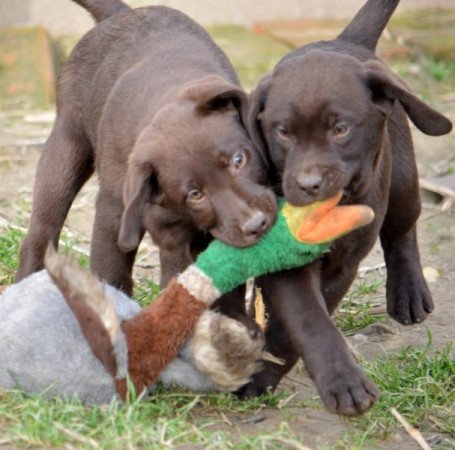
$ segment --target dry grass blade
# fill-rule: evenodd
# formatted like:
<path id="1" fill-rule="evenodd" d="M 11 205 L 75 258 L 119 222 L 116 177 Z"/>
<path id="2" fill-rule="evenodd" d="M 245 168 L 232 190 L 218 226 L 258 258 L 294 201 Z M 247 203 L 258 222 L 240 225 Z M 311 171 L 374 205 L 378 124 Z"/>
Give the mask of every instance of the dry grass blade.
<path id="1" fill-rule="evenodd" d="M 285 364 L 285 360 L 282 359 L 275 356 L 269 352 L 265 351 L 264 351 L 262 355 L 262 359 L 265 361 L 268 361 L 278 365 L 284 366 Z"/>
<path id="2" fill-rule="evenodd" d="M 258 325 L 262 331 L 265 331 L 267 327 L 267 319 L 264 301 L 263 300 L 261 289 L 256 287 L 255 290 L 254 306 L 255 312 L 255 320 Z"/>
<path id="3" fill-rule="evenodd" d="M 361 277 L 365 275 L 367 273 L 373 271 L 379 270 L 385 268 L 385 263 L 380 263 L 378 264 L 359 268 L 358 273 L 359 276 Z"/>
<path id="4" fill-rule="evenodd" d="M 391 408 L 391 412 L 400 423 L 408 434 L 416 441 L 423 450 L 431 450 L 431 447 L 427 443 L 418 429 L 415 428 L 407 422 L 405 418 L 394 408 Z"/>
<path id="5" fill-rule="evenodd" d="M 61 432 L 70 438 L 79 442 L 82 444 L 90 446 L 91 448 L 98 449 L 100 448 L 99 444 L 94 440 L 81 435 L 78 433 L 68 429 L 61 424 L 57 422 L 54 422 L 54 427 Z"/>
<path id="6" fill-rule="evenodd" d="M 377 315 L 382 315 L 387 314 L 387 307 L 385 306 L 373 306 L 375 307 L 371 307 L 368 309 L 368 313 L 370 316 Z M 348 316 L 357 313 L 358 310 L 357 310 L 353 308 L 348 308 L 350 309 L 339 309 L 336 313 L 337 315 L 342 316 Z"/>

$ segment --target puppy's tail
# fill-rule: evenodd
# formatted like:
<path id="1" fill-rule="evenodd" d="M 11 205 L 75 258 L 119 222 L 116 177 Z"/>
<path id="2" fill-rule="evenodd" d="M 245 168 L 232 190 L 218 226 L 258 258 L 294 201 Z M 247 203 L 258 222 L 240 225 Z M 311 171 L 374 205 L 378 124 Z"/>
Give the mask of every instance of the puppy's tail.
<path id="1" fill-rule="evenodd" d="M 94 18 L 96 22 L 100 22 L 123 11 L 131 9 L 127 4 L 120 0 L 73 0 L 73 1 L 87 10 Z"/>
<path id="2" fill-rule="evenodd" d="M 374 52 L 380 37 L 392 15 L 399 3 L 399 0 L 368 0 L 338 37 L 338 39 L 347 41 L 354 44 L 364 47 Z"/>

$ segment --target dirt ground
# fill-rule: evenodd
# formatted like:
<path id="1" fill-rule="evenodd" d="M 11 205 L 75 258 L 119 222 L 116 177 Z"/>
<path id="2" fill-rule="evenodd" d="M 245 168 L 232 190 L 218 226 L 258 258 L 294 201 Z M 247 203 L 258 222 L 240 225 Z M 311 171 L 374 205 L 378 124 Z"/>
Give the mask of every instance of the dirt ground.
<path id="1" fill-rule="evenodd" d="M 373 359 L 381 355 L 390 354 L 410 344 L 427 344 L 429 330 L 432 334 L 434 348 L 443 348 L 447 343 L 455 341 L 455 257 L 455 208 L 441 209 L 440 199 L 424 192 L 424 206 L 418 229 L 422 261 L 436 305 L 435 310 L 423 324 L 407 328 L 389 320 L 387 329 L 366 329 L 348 338 L 355 348 L 367 359 Z M 30 211 L 34 173 L 43 142 L 48 134 L 53 120 L 53 112 L 31 113 L 10 112 L 0 114 L 0 165 L 0 232 L 3 225 L 8 224 L 26 228 Z M 349 428 L 349 422 L 322 410 L 292 407 L 293 401 L 304 398 L 315 398 L 317 394 L 310 379 L 299 371 L 293 370 L 282 383 L 282 389 L 296 393 L 288 407 L 281 409 L 266 409 L 250 417 L 230 417 L 227 424 L 222 426 L 229 432 L 235 430 L 243 434 L 256 433 L 263 429 L 270 431 L 278 428 L 284 419 L 295 434 L 302 437 L 302 442 L 312 447 L 323 448 L 338 441 Z M 440 138 L 425 137 L 414 130 L 414 136 L 421 175 L 432 176 L 447 169 L 450 164 L 455 164 L 455 134 Z M 74 234 L 77 238 L 76 248 L 88 253 L 94 201 L 97 189 L 94 177 L 84 188 L 73 205 L 65 232 L 70 240 Z M 159 271 L 156 248 L 147 238 L 142 245 L 139 255 L 136 274 L 138 278 L 146 276 L 158 279 Z M 419 447 L 405 432 L 397 432 L 381 447 L 389 449 L 412 449 Z M 371 269 L 382 263 L 382 253 L 378 245 L 363 263 L 361 267 Z M 455 99 L 438 103 L 438 107 L 455 120 Z M 384 291 L 374 295 L 374 304 L 385 305 Z M 385 277 L 385 269 L 381 268 L 368 272 L 377 274 L 378 278 Z M 425 437 L 430 440 L 438 438 L 430 435 Z"/>
<path id="2" fill-rule="evenodd" d="M 422 191 L 424 205 L 418 228 L 422 263 L 436 305 L 435 310 L 423 324 L 405 327 L 389 320 L 386 327 L 370 327 L 347 338 L 365 359 L 371 360 L 384 355 L 390 355 L 410 344 L 425 345 L 428 341 L 428 332 L 432 335 L 433 349 L 440 349 L 455 340 L 455 206 L 450 206 L 447 199 Z M 54 117 L 53 111 L 0 111 L 0 233 L 4 232 L 4 226 L 27 227 L 30 212 L 35 169 L 44 142 L 50 131 Z M 294 393 L 285 407 L 280 409 L 264 409 L 251 416 L 227 417 L 224 425 L 216 427 L 232 434 L 256 434 L 263 430 L 270 432 L 277 430 L 284 421 L 303 444 L 315 448 L 325 449 L 338 442 L 350 428 L 349 421 L 320 409 L 294 407 L 301 399 L 313 399 L 317 397 L 316 390 L 307 375 L 296 369 L 285 378 L 280 387 Z M 443 137 L 434 138 L 425 136 L 413 128 L 413 134 L 421 177 L 430 178 L 455 171 L 455 132 Z M 64 231 L 65 238 L 79 251 L 88 254 L 97 186 L 95 176 L 80 193 L 72 207 Z M 136 280 L 147 276 L 157 282 L 159 278 L 159 268 L 157 250 L 147 236 L 141 245 L 136 264 Z M 369 270 L 367 274 L 381 280 L 386 276 L 380 246 L 376 247 L 362 264 L 362 270 Z M 397 431 L 378 448 L 407 450 L 420 448 L 397 424 Z M 432 106 L 445 113 L 455 122 L 455 93 L 426 97 Z M 381 289 L 368 299 L 380 307 L 385 305 L 385 291 Z M 430 444 L 440 442 L 441 436 L 428 434 L 424 436 Z"/>

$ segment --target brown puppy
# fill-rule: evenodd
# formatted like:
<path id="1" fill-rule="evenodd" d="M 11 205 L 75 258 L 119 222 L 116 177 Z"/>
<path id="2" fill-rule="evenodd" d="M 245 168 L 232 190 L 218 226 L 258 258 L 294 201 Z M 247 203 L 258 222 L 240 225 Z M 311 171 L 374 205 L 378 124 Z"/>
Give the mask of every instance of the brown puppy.
<path id="1" fill-rule="evenodd" d="M 332 245 L 331 251 L 312 266 L 264 277 L 260 282 L 271 316 L 267 333 L 267 347 L 274 355 L 287 359 L 284 367 L 269 364 L 243 391 L 244 396 L 255 395 L 275 386 L 301 355 L 316 384 L 322 400 L 329 410 L 349 415 L 362 413 L 373 404 L 377 395 L 376 388 L 356 366 L 341 336 L 329 318 L 354 280 L 360 263 L 380 235 L 387 266 L 387 305 L 389 314 L 403 324 L 420 323 L 433 308 L 433 302 L 422 273 L 416 238 L 416 221 L 420 212 L 417 171 L 406 113 L 413 123 L 426 134 L 440 135 L 451 131 L 451 122 L 421 101 L 375 57 L 374 52 L 379 36 L 399 0 L 369 0 L 344 31 L 335 41 L 313 43 L 296 50 L 281 60 L 270 76 L 264 78 L 255 92 L 251 114 L 250 133 L 270 162 L 270 176 L 280 187 L 277 192 L 296 206 L 327 198 L 342 189 L 345 204 L 365 203 L 375 210 L 375 219 L 372 224 L 341 239 Z"/>
<path id="2" fill-rule="evenodd" d="M 276 202 L 273 193 L 259 184 L 265 181 L 265 167 L 258 152 L 248 137 L 243 124 L 248 108 L 248 100 L 227 57 L 202 28 L 182 13 L 165 7 L 150 7 L 133 10 L 119 0 L 74 0 L 91 12 L 99 24 L 82 38 L 65 63 L 58 84 L 57 119 L 39 163 L 36 178 L 30 228 L 21 248 L 18 280 L 43 267 L 44 252 L 49 239 L 57 246 L 59 235 L 69 208 L 76 194 L 97 167 L 100 185 L 91 250 L 91 268 L 101 278 L 130 294 L 132 288 L 131 271 L 137 248 L 146 228 L 160 247 L 162 285 L 192 262 L 192 249 L 207 233 L 234 246 L 247 246 L 255 243 L 275 220 Z M 148 210 L 146 225 L 142 219 L 145 204 Z"/>

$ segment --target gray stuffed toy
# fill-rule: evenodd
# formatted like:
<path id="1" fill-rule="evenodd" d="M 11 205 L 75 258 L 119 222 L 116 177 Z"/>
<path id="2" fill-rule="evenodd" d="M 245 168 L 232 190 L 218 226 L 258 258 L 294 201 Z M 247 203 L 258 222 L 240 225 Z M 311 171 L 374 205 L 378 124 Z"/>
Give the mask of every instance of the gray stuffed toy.
<path id="1" fill-rule="evenodd" d="M 124 397 L 117 380 L 124 380 L 128 371 L 128 338 L 121 328 L 127 323 L 140 316 L 144 311 L 139 304 L 111 286 L 103 284 L 93 275 L 83 270 L 67 257 L 54 253 L 46 257 L 46 270 L 34 274 L 17 284 L 6 288 L 0 296 L 0 387 L 5 389 L 18 388 L 27 393 L 44 393 L 48 397 L 56 396 L 67 399 L 77 395 L 84 404 L 98 404 L 109 403 L 114 397 Z M 251 375 L 260 368 L 260 360 L 267 356 L 263 351 L 263 335 L 249 329 L 241 323 L 208 309 L 198 319 L 193 336 L 185 344 L 174 359 L 160 372 L 159 380 L 166 385 L 175 385 L 195 390 L 206 390 L 235 391 L 250 380 Z M 154 388 L 154 383 L 145 387 L 147 392 Z"/>

